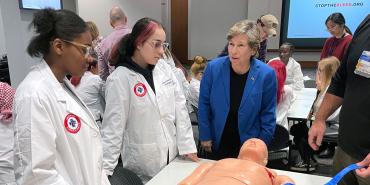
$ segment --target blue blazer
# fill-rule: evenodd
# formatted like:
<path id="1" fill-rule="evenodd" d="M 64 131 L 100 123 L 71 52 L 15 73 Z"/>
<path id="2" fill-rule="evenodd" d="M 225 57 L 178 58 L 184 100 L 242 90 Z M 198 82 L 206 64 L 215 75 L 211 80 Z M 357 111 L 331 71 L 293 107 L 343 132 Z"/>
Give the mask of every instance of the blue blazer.
<path id="1" fill-rule="evenodd" d="M 238 114 L 238 125 L 241 144 L 248 139 L 253 138 L 258 138 L 262 140 L 268 145 L 272 139 L 274 133 L 276 122 L 276 117 L 275 113 L 276 105 L 277 87 L 276 76 L 274 70 L 254 57 L 251 61 L 250 68 L 239 109 Z M 214 59 L 208 64 L 201 80 L 198 111 L 199 136 L 201 141 L 205 141 L 212 140 L 214 149 L 218 150 L 223 131 L 229 111 L 230 105 L 230 61 L 228 56 Z"/>

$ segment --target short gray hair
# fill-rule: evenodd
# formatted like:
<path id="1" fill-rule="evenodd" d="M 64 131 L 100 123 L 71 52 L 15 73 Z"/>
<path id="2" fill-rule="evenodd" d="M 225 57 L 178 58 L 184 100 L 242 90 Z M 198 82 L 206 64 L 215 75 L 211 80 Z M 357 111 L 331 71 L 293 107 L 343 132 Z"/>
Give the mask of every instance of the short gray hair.
<path id="1" fill-rule="evenodd" d="M 117 6 L 113 7 L 110 11 L 110 21 L 114 23 L 114 22 L 119 21 L 125 20 L 126 16 L 122 9 L 120 7 Z"/>
<path id="2" fill-rule="evenodd" d="M 236 23 L 230 28 L 228 33 L 227 36 L 227 40 L 231 40 L 234 37 L 238 35 L 244 34 L 247 35 L 248 39 L 248 44 L 250 48 L 257 49 L 257 51 L 260 46 L 261 39 L 260 36 L 260 32 L 255 21 L 247 20 L 243 20 Z"/>

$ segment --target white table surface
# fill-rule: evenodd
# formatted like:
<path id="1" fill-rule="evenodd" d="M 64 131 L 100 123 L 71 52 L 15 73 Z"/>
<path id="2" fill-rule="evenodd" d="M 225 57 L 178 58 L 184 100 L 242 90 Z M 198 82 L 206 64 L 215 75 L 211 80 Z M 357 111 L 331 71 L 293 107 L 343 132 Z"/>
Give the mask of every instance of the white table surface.
<path id="1" fill-rule="evenodd" d="M 155 177 L 149 181 L 146 185 L 176 185 L 193 172 L 199 165 L 198 163 L 183 160 L 179 159 L 175 159 L 159 173 Z M 306 174 L 286 171 L 279 170 L 275 170 L 278 175 L 286 175 L 290 177 L 294 180 L 297 185 L 323 185 L 328 182 L 332 178 L 326 177 Z M 203 160 L 202 158 L 202 162 L 210 160 Z"/>
<path id="2" fill-rule="evenodd" d="M 317 88 L 305 88 L 299 91 L 294 91 L 294 93 L 296 97 L 295 101 L 292 104 L 288 112 L 288 113 L 287 117 L 290 118 L 295 119 L 293 118 L 300 119 L 306 119 L 310 111 L 312 105 L 315 99 L 317 90 L 315 89 Z"/>

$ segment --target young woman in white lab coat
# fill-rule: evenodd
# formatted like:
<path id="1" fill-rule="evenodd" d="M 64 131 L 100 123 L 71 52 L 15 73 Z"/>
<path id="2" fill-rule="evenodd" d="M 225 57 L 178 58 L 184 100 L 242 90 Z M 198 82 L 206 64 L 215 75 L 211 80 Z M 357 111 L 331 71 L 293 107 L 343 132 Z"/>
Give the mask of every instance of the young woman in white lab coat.
<path id="1" fill-rule="evenodd" d="M 276 119 L 276 123 L 281 125 L 287 129 L 288 131 L 288 122 L 287 117 L 288 111 L 293 102 L 295 98 L 294 97 L 293 89 L 289 86 L 287 85 L 283 85 L 285 84 L 286 76 L 286 69 L 285 65 L 282 61 L 278 60 L 273 60 L 268 63 L 268 65 L 274 69 L 276 76 L 278 85 L 277 92 L 277 98 Z"/>
<path id="2" fill-rule="evenodd" d="M 197 108 L 198 108 L 199 95 L 200 89 L 200 82 L 207 63 L 207 59 L 205 57 L 199 56 L 195 56 L 193 60 L 194 61 L 191 67 L 192 78 L 190 82 L 189 95 L 189 103 L 193 106 Z"/>
<path id="3" fill-rule="evenodd" d="M 94 115 L 95 120 L 101 129 L 102 120 L 105 108 L 105 83 L 100 77 L 98 72 L 98 68 L 96 55 L 92 54 L 93 55 L 88 57 L 89 63 L 86 71 L 82 77 L 75 76 L 71 78 L 71 83 L 75 86 L 75 90 L 77 94 L 83 101 Z"/>
<path id="4" fill-rule="evenodd" d="M 99 128 L 88 108 L 76 94 L 70 82 L 66 79 L 66 74 L 80 76 L 84 73 L 92 39 L 85 23 L 77 14 L 67 10 L 42 9 L 36 13 L 31 24 L 35 29 L 37 35 L 32 38 L 28 46 L 27 51 L 31 57 L 42 57 L 42 61 L 32 69 L 19 86 L 16 92 L 14 103 L 15 145 L 14 157 L 15 173 L 17 184 L 27 185 L 66 184 L 103 185 L 110 184 L 106 175 L 103 170 L 102 161 L 103 153 Z"/>
<path id="5" fill-rule="evenodd" d="M 155 175 L 179 154 L 192 160 L 197 162 L 196 149 L 189 117 L 186 107 L 186 101 L 179 84 L 169 65 L 158 61 L 163 55 L 164 49 L 167 45 L 165 41 L 166 37 L 165 33 L 161 24 L 154 20 L 149 18 L 144 18 L 137 21 L 132 30 L 132 33 L 125 36 L 119 43 L 118 52 L 111 52 L 119 56 L 113 58 L 118 58 L 115 71 L 107 78 L 106 85 L 106 109 L 104 115 L 102 129 L 104 152 L 104 168 L 108 175 L 112 175 L 113 171 L 116 166 L 120 153 L 122 158 L 123 167 L 133 171 L 145 182 Z"/>
<path id="6" fill-rule="evenodd" d="M 0 129 L 1 133 L 0 134 L 0 184 L 13 185 L 17 184 L 15 182 L 13 161 L 14 133 L 12 118 L 12 110 L 13 100 L 15 92 L 15 89 L 14 89 L 6 83 L 0 82 Z"/>
<path id="7" fill-rule="evenodd" d="M 300 64 L 292 57 L 292 55 L 294 51 L 294 46 L 290 43 L 285 42 L 281 45 L 279 49 L 279 57 L 274 58 L 269 61 L 279 60 L 283 62 L 286 66 L 286 79 L 285 84 L 289 86 L 294 90 L 300 90 L 305 87 L 304 86 L 304 82 L 303 75 Z"/>

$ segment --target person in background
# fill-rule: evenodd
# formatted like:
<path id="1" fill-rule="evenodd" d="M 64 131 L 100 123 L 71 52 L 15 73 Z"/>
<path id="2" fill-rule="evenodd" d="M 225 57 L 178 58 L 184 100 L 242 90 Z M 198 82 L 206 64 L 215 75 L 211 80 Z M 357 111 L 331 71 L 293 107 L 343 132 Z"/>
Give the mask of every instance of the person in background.
<path id="1" fill-rule="evenodd" d="M 183 67 L 181 66 L 176 65 L 177 62 L 175 62 L 176 60 L 172 53 L 171 52 L 168 48 L 168 46 L 167 45 L 164 49 L 165 51 L 162 59 L 159 60 L 159 62 L 164 62 L 168 64 L 171 67 L 172 71 L 175 75 L 177 80 L 186 99 L 187 101 L 189 97 L 189 82 L 188 82 L 184 72 L 183 71 Z M 181 63 L 178 64 L 181 65 Z"/>
<path id="2" fill-rule="evenodd" d="M 117 49 L 114 53 L 118 53 L 116 65 L 116 68 L 106 81 L 106 108 L 103 119 L 102 130 L 104 150 L 104 169 L 108 175 L 112 175 L 118 161 L 119 155 L 121 154 L 123 167 L 131 170 L 137 174 L 144 182 L 148 181 L 173 160 L 179 154 L 194 161 L 198 161 L 196 145 L 195 144 L 188 112 L 186 106 L 186 100 L 184 95 L 181 91 L 181 87 L 172 71 L 171 67 L 164 62 L 158 62 L 163 56 L 166 45 L 166 35 L 162 25 L 158 22 L 149 18 L 142 18 L 135 23 L 131 34 L 127 34 L 119 43 Z"/>
<path id="3" fill-rule="evenodd" d="M 293 102 L 295 98 L 294 95 L 293 90 L 290 86 L 286 85 L 284 85 L 287 74 L 285 64 L 281 61 L 277 60 L 273 60 L 268 63 L 268 65 L 274 69 L 276 75 L 278 87 L 277 90 L 277 98 L 276 119 L 276 123 L 283 126 L 284 127 L 288 130 L 289 130 L 287 117 L 288 111 Z"/>
<path id="4" fill-rule="evenodd" d="M 122 9 L 117 6 L 114 6 L 110 11 L 110 24 L 114 30 L 113 31 L 112 33 L 102 40 L 97 49 L 98 58 L 98 62 L 99 74 L 101 78 L 104 82 L 109 75 L 114 69 L 114 66 L 109 65 L 109 57 L 113 46 L 122 38 L 127 34 L 131 32 L 131 30 L 127 24 L 127 17 L 123 11 Z"/>
<path id="5" fill-rule="evenodd" d="M 16 185 L 15 181 L 14 172 L 14 165 L 13 167 L 14 159 L 14 155 L 13 151 L 14 143 L 14 132 L 12 120 L 12 110 L 13 100 L 15 92 L 15 89 L 14 89 L 6 83 L 0 82 L 0 131 L 1 129 L 0 139 L 1 143 L 0 144 L 0 184 L 12 185 Z"/>
<path id="6" fill-rule="evenodd" d="M 189 91 L 190 92 L 189 97 L 189 103 L 196 108 L 198 108 L 199 95 L 200 91 L 200 82 L 202 78 L 203 74 L 207 64 L 207 60 L 205 57 L 199 56 L 195 56 L 193 60 L 193 63 L 190 69 L 190 70 L 192 74 L 192 78 L 190 82 L 190 86 Z"/>
<path id="7" fill-rule="evenodd" d="M 335 57 L 329 57 L 319 61 L 316 74 L 316 81 L 317 89 L 319 93 L 314 102 L 307 120 L 314 120 L 324 97 L 331 82 L 331 80 L 339 66 L 341 62 Z M 298 146 L 298 150 L 302 160 L 298 161 L 293 165 L 291 166 L 291 170 L 298 171 L 306 171 L 307 165 L 311 165 L 309 167 L 310 172 L 316 169 L 315 165 L 311 161 L 312 156 L 313 152 L 310 148 L 308 144 L 308 132 L 309 128 L 305 122 L 301 122 L 292 126 L 290 130 L 291 133 L 294 137 L 293 142 Z M 340 108 L 338 108 L 326 121 L 327 124 L 334 129 L 338 129 L 338 124 Z M 328 155 L 332 155 L 334 153 L 335 147 L 334 145 L 329 145 L 328 150 L 330 149 L 332 154 L 325 154 Z M 328 146 L 326 143 L 326 147 Z"/>
<path id="8" fill-rule="evenodd" d="M 14 156 L 15 176 L 17 184 L 27 185 L 44 184 L 75 184 L 106 185 L 110 184 L 102 166 L 103 152 L 99 128 L 93 116 L 75 92 L 73 86 L 66 77 L 67 73 L 73 76 L 81 76 L 85 71 L 87 60 L 92 44 L 91 35 L 84 20 L 72 11 L 64 10 L 43 9 L 36 12 L 31 23 L 37 35 L 32 38 L 27 48 L 28 54 L 33 57 L 42 57 L 41 62 L 32 68 L 32 69 L 18 87 L 14 99 L 13 111 L 14 127 Z"/>
<path id="9" fill-rule="evenodd" d="M 257 59 L 263 62 L 266 62 L 267 44 L 267 38 L 270 37 L 276 37 L 277 33 L 277 28 L 279 23 L 277 19 L 274 15 L 268 14 L 266 14 L 257 19 L 256 23 L 260 32 L 261 42 L 260 41 L 260 46 L 256 55 Z M 227 43 L 223 50 L 218 56 L 218 57 L 227 56 L 228 54 L 228 45 Z"/>
<path id="10" fill-rule="evenodd" d="M 70 79 L 71 83 L 75 86 L 75 90 L 77 94 L 83 101 L 92 113 L 94 116 L 95 120 L 98 124 L 99 128 L 101 128 L 102 120 L 105 108 L 105 83 L 98 74 L 98 65 L 96 53 L 92 53 L 88 58 L 88 65 L 87 70 L 82 77 L 75 76 Z"/>
<path id="11" fill-rule="evenodd" d="M 285 84 L 289 86 L 294 90 L 300 90 L 304 88 L 304 84 L 303 75 L 300 64 L 293 58 L 292 59 L 292 55 L 294 51 L 294 46 L 290 43 L 285 43 L 281 44 L 279 51 L 279 57 L 274 58 L 269 61 L 270 62 L 275 60 L 282 61 L 286 66 L 286 77 Z"/>
<path id="12" fill-rule="evenodd" d="M 210 157 L 214 159 L 233 158 L 237 157 L 242 143 L 248 139 L 256 137 L 262 140 L 268 145 L 271 141 L 274 133 L 276 122 L 276 93 L 277 89 L 276 78 L 274 70 L 262 62 L 253 57 L 257 52 L 261 40 L 258 26 L 252 21 L 244 20 L 238 22 L 231 27 L 227 35 L 229 56 L 221 57 L 215 59 L 208 63 L 202 78 L 200 86 L 199 104 L 198 115 L 199 133 L 202 148 L 206 151 L 210 153 Z"/>
<path id="13" fill-rule="evenodd" d="M 337 12 L 332 14 L 326 19 L 325 24 L 327 28 L 327 30 L 332 36 L 325 41 L 320 57 L 320 60 L 327 57 L 334 56 L 340 60 L 338 61 L 342 61 L 342 60 L 349 45 L 349 44 L 352 40 L 352 34 L 350 30 L 346 25 L 345 19 L 343 15 L 341 13 Z"/>
<path id="14" fill-rule="evenodd" d="M 96 51 L 98 46 L 101 42 L 103 38 L 100 34 L 98 29 L 95 23 L 91 21 L 87 21 L 86 23 L 90 31 L 92 38 L 92 46 L 95 51 Z"/>

